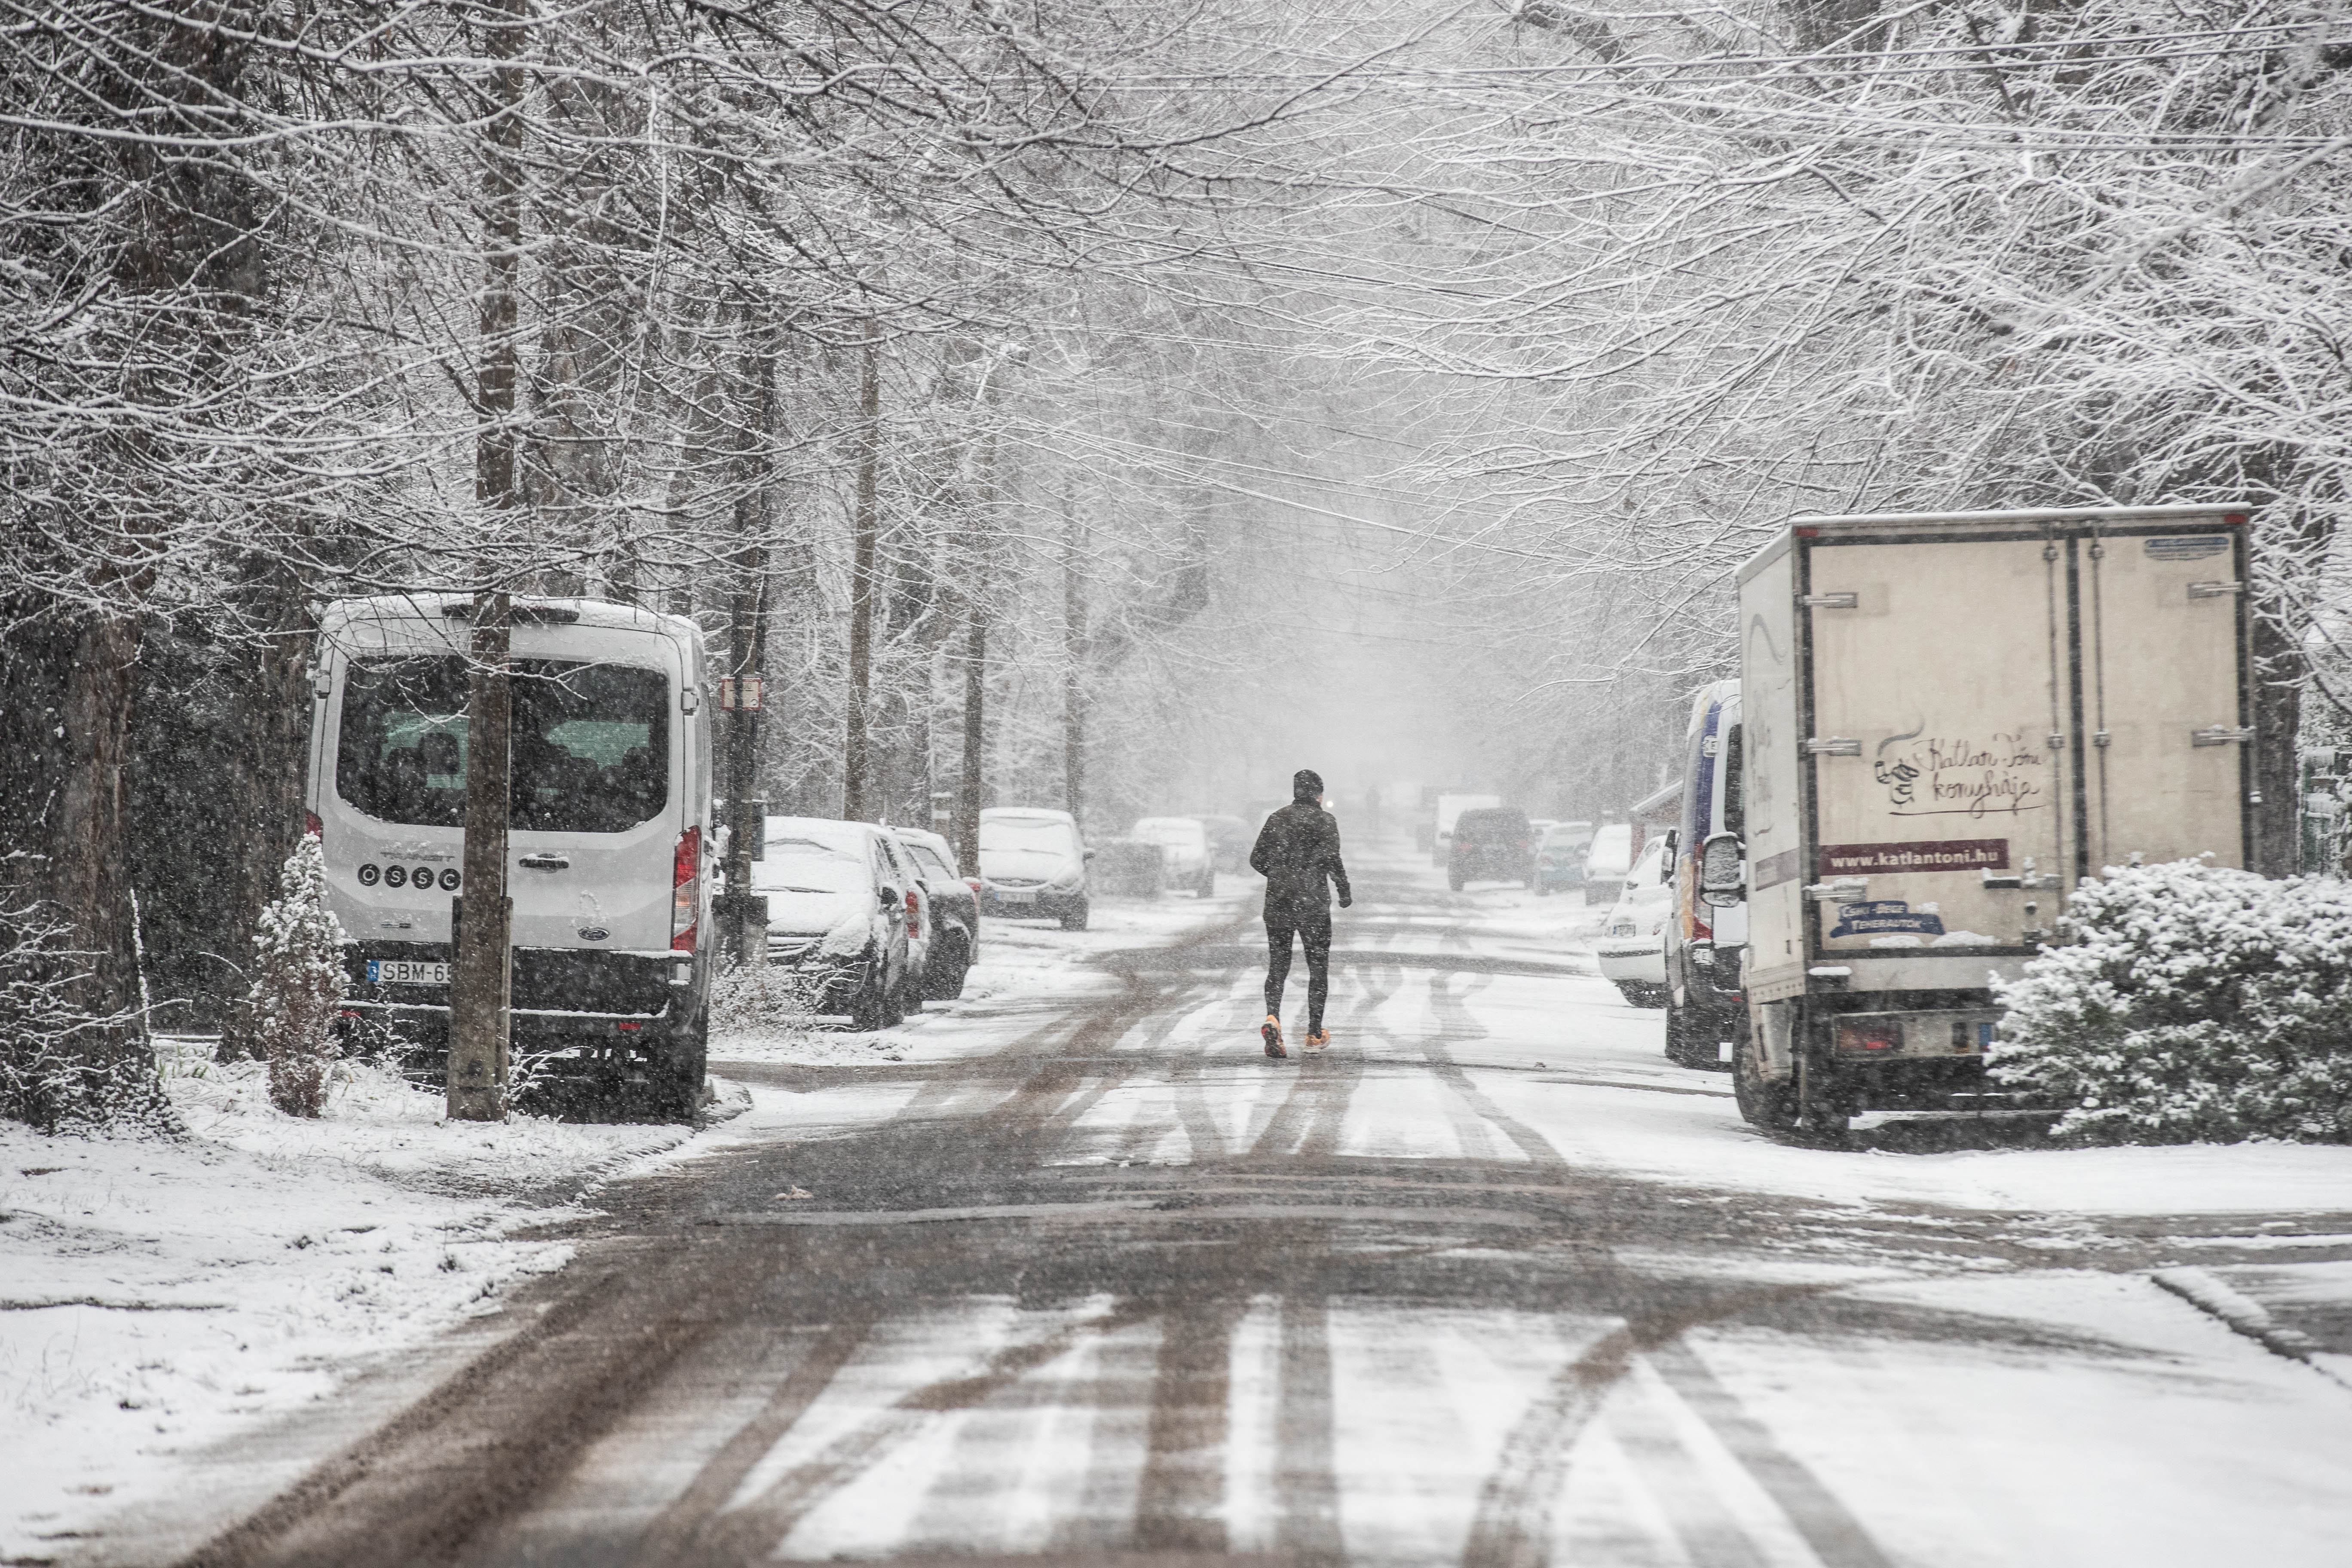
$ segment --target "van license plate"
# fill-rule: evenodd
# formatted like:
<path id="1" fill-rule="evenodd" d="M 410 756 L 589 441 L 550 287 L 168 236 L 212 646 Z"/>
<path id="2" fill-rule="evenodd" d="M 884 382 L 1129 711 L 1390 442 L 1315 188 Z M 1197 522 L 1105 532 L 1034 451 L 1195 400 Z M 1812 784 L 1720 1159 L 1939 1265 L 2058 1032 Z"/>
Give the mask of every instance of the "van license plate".
<path id="1" fill-rule="evenodd" d="M 366 964 L 366 977 L 369 984 L 451 984 L 451 963 L 445 962 L 369 960 Z"/>
<path id="2" fill-rule="evenodd" d="M 993 891 L 996 901 L 1011 904 L 1033 904 L 1036 900 L 1035 891 L 1028 889 L 1000 889 Z"/>

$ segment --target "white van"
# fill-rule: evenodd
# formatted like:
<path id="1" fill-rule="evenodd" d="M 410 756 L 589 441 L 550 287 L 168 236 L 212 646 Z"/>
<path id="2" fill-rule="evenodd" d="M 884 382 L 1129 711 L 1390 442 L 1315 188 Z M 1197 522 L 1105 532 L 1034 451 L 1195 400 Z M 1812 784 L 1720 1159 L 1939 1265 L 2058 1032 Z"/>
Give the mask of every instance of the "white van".
<path id="1" fill-rule="evenodd" d="M 1586 858 L 1583 883 L 1587 904 L 1613 900 L 1625 886 L 1634 857 L 1633 830 L 1630 823 L 1606 823 L 1594 831 Z"/>
<path id="2" fill-rule="evenodd" d="M 689 619 L 584 599 L 516 599 L 511 646 L 513 715 L 509 890 L 512 902 L 511 1047 L 516 1053 L 552 1053 L 534 1075 L 649 1096 L 667 1113 L 690 1117 L 703 1089 L 710 942 L 711 709 L 702 635 Z M 461 897 L 471 597 L 425 594 L 341 601 L 327 607 L 318 644 L 307 802 L 322 832 L 331 904 L 347 933 L 348 1015 L 373 1021 L 430 1054 L 446 1051 L 453 900 Z"/>

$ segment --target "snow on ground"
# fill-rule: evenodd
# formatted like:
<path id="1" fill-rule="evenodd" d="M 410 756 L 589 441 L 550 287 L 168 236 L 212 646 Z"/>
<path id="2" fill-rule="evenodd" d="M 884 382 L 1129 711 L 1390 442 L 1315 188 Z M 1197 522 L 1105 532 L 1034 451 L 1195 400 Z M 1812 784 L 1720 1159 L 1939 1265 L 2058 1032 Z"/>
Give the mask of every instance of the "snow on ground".
<path id="1" fill-rule="evenodd" d="M 599 1181 L 668 1153 L 693 1135 L 677 1125 L 579 1125 L 521 1116 L 499 1126 L 444 1121 L 441 1100 L 378 1068 L 342 1064 L 320 1120 L 290 1119 L 269 1107 L 260 1063 L 212 1064 L 206 1047 L 181 1045 L 166 1049 L 166 1085 L 190 1131 L 186 1139 L 47 1137 L 0 1122 L 0 1560 L 46 1558 L 88 1513 L 137 1503 L 163 1485 L 174 1456 L 319 1397 L 346 1379 L 359 1360 L 410 1347 L 469 1317 L 495 1314 L 517 1280 L 563 1266 L 569 1247 L 508 1237 Z"/>

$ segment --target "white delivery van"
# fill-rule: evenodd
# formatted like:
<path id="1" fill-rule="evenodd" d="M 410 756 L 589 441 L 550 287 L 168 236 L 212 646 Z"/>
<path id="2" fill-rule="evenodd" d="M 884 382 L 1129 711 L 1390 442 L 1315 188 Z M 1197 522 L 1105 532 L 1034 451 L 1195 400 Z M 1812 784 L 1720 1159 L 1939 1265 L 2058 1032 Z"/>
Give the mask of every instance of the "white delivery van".
<path id="1" fill-rule="evenodd" d="M 1717 910 L 1745 903 L 1748 922 L 1734 1085 L 1749 1121 L 1839 1133 L 1863 1110 L 1986 1108 L 1981 1056 L 1999 1019 L 1988 982 L 2014 975 L 2044 946 L 2065 942 L 2068 892 L 2108 866 L 2210 855 L 2217 865 L 2244 867 L 2253 856 L 2254 732 L 2246 648 L 2247 514 L 2230 507 L 2167 507 L 1802 518 L 1738 571 L 1745 823 L 1717 828 L 1702 846 L 1702 889 Z"/>
<path id="2" fill-rule="evenodd" d="M 546 1054 L 534 1075 L 652 1100 L 668 1114 L 691 1115 L 703 1086 L 710 942 L 711 711 L 702 635 L 689 619 L 585 599 L 515 599 L 512 637 L 512 773 L 508 872 L 512 909 L 511 1044 L 515 1052 Z M 446 1054 L 453 899 L 461 899 L 471 596 L 417 594 L 334 602 L 323 616 L 318 647 L 307 801 L 323 837 L 330 901 L 347 935 L 348 1013 L 412 1045 L 418 1066 L 432 1068 Z"/>
<path id="3" fill-rule="evenodd" d="M 1738 681 L 1723 679 L 1703 687 L 1694 696 L 1686 729 L 1679 816 L 1664 839 L 1672 863 L 1665 879 L 1672 887 L 1672 907 L 1663 930 L 1663 961 L 1666 1004 L 1665 1055 L 1683 1067 L 1729 1068 L 1738 1019 L 1745 1011 L 1739 968 L 1746 947 L 1747 910 L 1741 902 L 1709 905 L 1700 898 L 1699 859 L 1703 844 L 1719 832 L 1742 832 L 1741 762 L 1744 741 Z"/>

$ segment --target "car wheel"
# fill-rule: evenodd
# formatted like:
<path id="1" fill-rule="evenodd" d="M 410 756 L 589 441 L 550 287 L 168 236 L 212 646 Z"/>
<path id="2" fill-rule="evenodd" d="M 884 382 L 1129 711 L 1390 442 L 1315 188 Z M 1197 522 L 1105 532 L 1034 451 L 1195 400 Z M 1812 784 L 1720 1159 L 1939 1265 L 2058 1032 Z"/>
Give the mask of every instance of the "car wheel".
<path id="1" fill-rule="evenodd" d="M 1667 994 L 1664 987 L 1639 982 L 1621 981 L 1613 983 L 1628 1005 L 1646 1009 L 1654 1009 L 1665 1005 Z"/>
<path id="2" fill-rule="evenodd" d="M 670 1040 L 666 1069 L 656 1084 L 656 1102 L 655 1110 L 664 1120 L 692 1123 L 699 1112 L 707 1071 L 709 1015 L 707 1005 L 687 1029 Z"/>
<path id="3" fill-rule="evenodd" d="M 1465 886 L 1465 879 L 1460 872 L 1450 870 L 1448 876 L 1448 883 L 1450 889 L 1455 892 L 1461 892 Z"/>
<path id="4" fill-rule="evenodd" d="M 1213 898 L 1215 894 L 1215 873 L 1213 868 L 1204 868 L 1195 889 L 1196 897 L 1202 899 Z"/>
<path id="5" fill-rule="evenodd" d="M 879 983 L 881 990 L 880 1026 L 884 1028 L 893 1027 L 903 1022 L 905 1017 L 904 998 L 908 984 L 908 975 L 903 965 L 898 985 L 887 984 L 887 968 Z"/>
<path id="6" fill-rule="evenodd" d="M 1060 917 L 1060 928 L 1065 931 L 1083 931 L 1087 929 L 1089 908 L 1086 901 L 1082 900 Z"/>
<path id="7" fill-rule="evenodd" d="M 889 1021 L 886 1016 L 888 1004 L 884 983 L 883 961 L 870 957 L 866 963 L 849 1008 L 852 1028 L 859 1032 L 873 1032 L 887 1026 Z"/>
<path id="8" fill-rule="evenodd" d="M 943 946 L 929 968 L 925 991 L 927 996 L 935 1000 L 952 1000 L 961 994 L 971 962 L 968 940 L 960 932 L 951 932 L 941 939 Z"/>
<path id="9" fill-rule="evenodd" d="M 1532 884 L 1534 894 L 1539 897 L 1546 896 L 1552 890 L 1539 879 Z"/>

